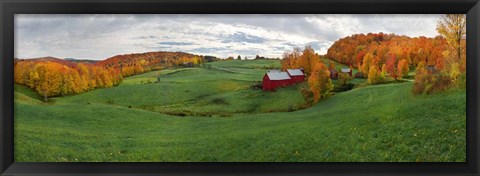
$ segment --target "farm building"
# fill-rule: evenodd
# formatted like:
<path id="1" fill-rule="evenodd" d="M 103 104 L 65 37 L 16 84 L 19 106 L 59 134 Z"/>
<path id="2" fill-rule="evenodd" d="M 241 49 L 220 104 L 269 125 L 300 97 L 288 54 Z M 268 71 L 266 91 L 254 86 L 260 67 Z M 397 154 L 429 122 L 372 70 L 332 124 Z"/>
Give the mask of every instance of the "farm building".
<path id="1" fill-rule="evenodd" d="M 266 73 L 263 78 L 263 90 L 273 90 L 279 87 L 282 87 L 292 84 L 291 78 L 288 74 L 287 72 L 273 71 L 273 70 Z"/>
<path id="2" fill-rule="evenodd" d="M 338 77 L 338 71 L 334 69 L 330 69 L 330 78 L 333 79 L 337 79 Z"/>
<path id="3" fill-rule="evenodd" d="M 270 91 L 274 90 L 279 87 L 284 87 L 293 84 L 301 82 L 303 82 L 305 77 L 303 73 L 300 69 L 287 69 L 287 71 L 274 70 L 270 70 L 264 75 L 263 80 L 263 90 L 267 90 Z"/>
<path id="4" fill-rule="evenodd" d="M 351 75 L 352 77 L 352 70 L 349 68 L 342 68 L 341 71 L 343 73 L 348 73 L 350 77 Z"/>
<path id="5" fill-rule="evenodd" d="M 305 76 L 302 70 L 298 69 L 287 69 L 287 72 L 291 78 L 294 83 L 296 83 L 303 82 L 305 78 Z"/>

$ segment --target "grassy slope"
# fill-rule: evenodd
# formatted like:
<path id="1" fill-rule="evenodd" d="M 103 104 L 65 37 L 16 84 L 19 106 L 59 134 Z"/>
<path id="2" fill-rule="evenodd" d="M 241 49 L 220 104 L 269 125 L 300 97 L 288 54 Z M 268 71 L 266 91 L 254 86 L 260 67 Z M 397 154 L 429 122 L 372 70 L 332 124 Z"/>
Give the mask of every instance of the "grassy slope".
<path id="1" fill-rule="evenodd" d="M 439 95 L 414 97 L 410 94 L 412 82 L 365 87 L 337 94 L 308 109 L 292 112 L 284 112 L 253 114 L 238 114 L 232 117 L 186 117 L 170 116 L 133 107 L 128 109 L 129 104 L 172 103 L 164 100 L 165 96 L 173 96 L 180 101 L 206 93 L 194 91 L 171 94 L 184 86 L 187 90 L 201 89 L 209 92 L 209 87 L 202 88 L 200 83 L 190 88 L 186 85 L 190 80 L 186 71 L 168 75 L 158 84 L 139 84 L 132 80 L 126 80 L 124 85 L 113 88 L 96 90 L 85 94 L 57 99 L 55 105 L 44 104 L 35 99 L 35 93 L 21 86 L 16 86 L 15 125 L 15 161 L 465 161 L 465 91 L 451 92 Z M 168 89 L 173 91 L 167 94 L 161 94 L 162 90 L 147 92 L 155 88 L 170 81 L 182 82 L 182 85 Z M 249 77 L 227 77 L 233 82 L 241 82 L 234 80 L 250 79 Z M 152 77 L 153 72 L 128 79 Z M 286 88 L 272 94 L 290 94 Z M 242 96 L 248 90 L 228 91 L 226 93 L 237 92 Z M 106 103 L 107 98 L 115 103 Z M 137 92 L 148 91 L 141 95 Z M 236 97 L 230 100 L 240 100 Z"/>
<path id="2" fill-rule="evenodd" d="M 283 88 L 278 91 L 272 92 L 265 92 L 258 90 L 250 89 L 252 85 L 260 84 L 266 69 L 254 69 L 250 66 L 275 65 L 278 61 L 231 61 L 227 62 L 221 62 L 211 63 L 212 69 L 200 68 L 190 68 L 182 69 L 155 71 L 125 79 L 121 85 L 113 88 L 96 90 L 84 94 L 57 99 L 57 103 L 100 104 L 98 103 L 143 109 L 158 112 L 165 112 L 169 113 L 173 112 L 200 113 L 212 115 L 226 115 L 230 116 L 239 113 L 256 113 L 278 111 L 286 111 L 289 109 L 297 108 L 305 102 L 299 91 L 299 85 Z M 149 81 L 155 82 L 160 75 L 160 83 L 144 84 Z M 256 101 L 251 101 L 253 97 Z"/>

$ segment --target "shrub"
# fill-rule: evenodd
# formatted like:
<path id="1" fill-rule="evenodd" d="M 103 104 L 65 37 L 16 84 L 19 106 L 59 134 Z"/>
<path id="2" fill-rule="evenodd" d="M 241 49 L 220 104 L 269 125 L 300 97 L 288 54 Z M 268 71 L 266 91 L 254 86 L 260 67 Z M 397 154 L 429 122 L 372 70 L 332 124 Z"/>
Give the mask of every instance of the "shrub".
<path id="1" fill-rule="evenodd" d="M 353 78 L 347 73 L 339 73 L 338 77 L 338 81 L 341 86 L 344 86 L 348 84 L 348 82 L 352 80 Z"/>
<path id="2" fill-rule="evenodd" d="M 313 94 L 307 86 L 306 86 L 304 87 L 300 90 L 300 91 L 302 95 L 303 96 L 305 101 L 308 107 L 309 106 L 313 103 Z"/>
<path id="3" fill-rule="evenodd" d="M 414 85 L 412 90 L 414 94 L 431 94 L 436 92 L 440 92 L 448 90 L 448 89 L 457 85 L 456 82 L 458 81 L 453 78 L 462 78 L 461 77 L 462 74 L 457 74 L 450 72 L 450 75 L 437 72 L 428 71 L 425 66 L 424 62 L 420 62 L 416 70 Z M 456 75 L 453 77 L 451 74 Z"/>

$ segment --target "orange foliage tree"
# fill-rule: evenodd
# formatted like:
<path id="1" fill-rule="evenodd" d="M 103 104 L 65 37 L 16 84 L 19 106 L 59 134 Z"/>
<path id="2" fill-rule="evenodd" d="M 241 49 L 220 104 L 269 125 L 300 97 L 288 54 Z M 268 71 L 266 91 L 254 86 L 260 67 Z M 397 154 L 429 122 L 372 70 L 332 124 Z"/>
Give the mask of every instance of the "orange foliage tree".
<path id="1" fill-rule="evenodd" d="M 386 65 L 386 69 L 390 76 L 394 78 L 396 80 L 398 75 L 397 72 L 398 74 L 396 67 L 396 60 L 397 60 L 395 55 L 393 54 L 392 53 L 388 59 L 387 58 Z"/>
<path id="2" fill-rule="evenodd" d="M 283 58 L 281 62 L 282 67 L 282 71 L 283 70 L 294 68 L 303 68 L 304 72 L 307 77 L 312 72 L 313 68 L 317 62 L 320 62 L 320 56 L 316 53 L 315 52 L 311 46 L 306 46 L 302 52 L 299 48 L 294 48 L 294 50 L 292 51 L 287 51 L 283 54 Z"/>
<path id="3" fill-rule="evenodd" d="M 47 102 L 49 97 L 70 95 L 80 93 L 100 87 L 109 87 L 120 84 L 122 78 L 119 72 L 113 69 L 104 69 L 100 67 L 89 64 L 84 64 L 82 63 L 74 65 L 65 65 L 59 62 L 31 60 L 24 60 L 15 63 L 14 72 L 14 78 L 16 83 L 24 85 L 33 89 L 43 96 L 45 102 Z"/>
<path id="4" fill-rule="evenodd" d="M 349 65 L 351 63 L 353 66 L 358 68 L 363 75 L 369 75 L 370 67 L 374 65 L 377 68 L 381 68 L 383 64 L 386 64 L 389 75 L 394 78 L 401 76 L 398 72 L 398 61 L 405 60 L 408 67 L 411 69 L 415 68 L 422 61 L 427 65 L 432 65 L 440 69 L 445 63 L 445 54 L 442 54 L 445 50 L 447 46 L 447 42 L 446 37 L 439 36 L 432 38 L 422 37 L 416 37 L 414 38 L 392 34 L 376 33 L 369 33 L 367 34 L 357 34 L 339 39 L 329 48 L 326 57 L 341 63 Z"/>
<path id="5" fill-rule="evenodd" d="M 333 90 L 333 86 L 332 82 L 330 78 L 330 73 L 327 68 L 322 62 L 318 61 L 314 63 L 313 64 L 313 65 L 310 76 L 308 78 L 308 82 L 310 89 L 310 90 L 313 94 L 313 99 L 315 103 L 319 101 L 320 99 L 325 98 L 328 94 L 329 92 Z"/>
<path id="6" fill-rule="evenodd" d="M 399 61 L 397 67 L 397 71 L 400 76 L 404 77 L 408 76 L 409 68 L 408 64 L 406 59 L 403 59 Z"/>

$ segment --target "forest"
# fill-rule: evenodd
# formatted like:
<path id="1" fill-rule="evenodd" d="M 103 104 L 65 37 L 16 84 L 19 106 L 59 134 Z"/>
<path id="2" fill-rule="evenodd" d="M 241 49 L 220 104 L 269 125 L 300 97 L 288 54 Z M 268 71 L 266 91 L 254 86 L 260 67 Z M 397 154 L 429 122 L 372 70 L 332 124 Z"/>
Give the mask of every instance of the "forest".
<path id="1" fill-rule="evenodd" d="M 185 62 L 192 62 L 194 66 L 204 62 L 203 56 L 199 56 L 180 52 L 149 52 L 149 53 L 118 55 L 96 63 L 79 63 L 57 58 L 49 57 L 30 59 L 15 59 L 14 66 L 14 78 L 15 82 L 29 87 L 35 90 L 44 97 L 44 101 L 48 101 L 48 97 L 64 96 L 81 93 L 98 88 L 102 88 L 115 86 L 122 82 L 122 78 L 135 75 L 150 71 L 151 69 L 168 68 L 181 65 Z"/>
<path id="2" fill-rule="evenodd" d="M 303 68 L 308 77 L 309 89 L 307 87 L 306 91 L 312 93 L 315 102 L 321 98 L 326 96 L 333 88 L 332 84 L 328 75 L 334 68 L 332 63 L 322 63 L 320 58 L 322 57 L 347 65 L 351 68 L 355 68 L 359 71 L 355 77 L 362 77 L 367 78 L 369 84 L 375 84 L 384 83 L 389 79 L 398 80 L 403 77 L 407 77 L 411 70 L 415 72 L 414 83 L 412 90 L 415 94 L 429 94 L 435 92 L 441 92 L 452 88 L 465 87 L 466 83 L 466 41 L 465 37 L 466 33 L 465 18 L 461 15 L 447 15 L 438 23 L 437 31 L 440 35 L 433 38 L 400 36 L 395 34 L 374 33 L 362 34 L 356 34 L 339 39 L 329 48 L 327 54 L 320 56 L 314 52 L 310 46 L 305 47 L 303 51 L 298 47 L 284 53 L 282 61 L 282 70 L 293 68 Z M 345 75 L 342 75 L 343 82 L 352 79 Z M 331 65 L 328 67 L 324 66 L 327 64 Z"/>

